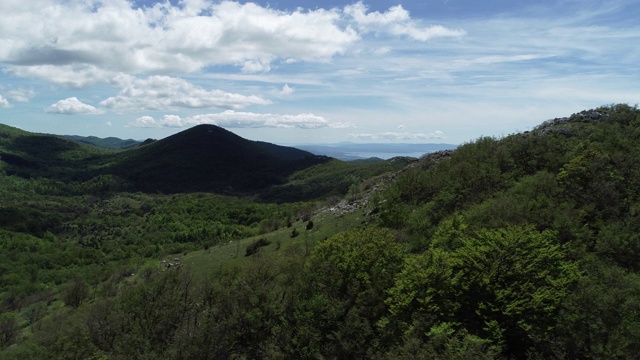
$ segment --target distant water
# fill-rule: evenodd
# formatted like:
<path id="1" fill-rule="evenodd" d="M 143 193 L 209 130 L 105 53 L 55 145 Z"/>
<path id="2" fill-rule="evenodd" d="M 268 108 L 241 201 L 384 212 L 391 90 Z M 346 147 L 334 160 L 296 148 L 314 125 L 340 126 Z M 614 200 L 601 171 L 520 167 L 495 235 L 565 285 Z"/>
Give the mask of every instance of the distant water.
<path id="1" fill-rule="evenodd" d="M 413 157 L 418 158 L 426 154 L 447 149 L 455 149 L 458 145 L 450 144 L 414 144 L 394 143 L 384 144 L 368 143 L 364 144 L 348 143 L 336 143 L 338 144 L 318 145 L 298 145 L 297 147 L 317 155 L 323 155 L 336 158 L 342 160 L 353 160 L 366 159 L 374 157 L 386 160 L 391 158 L 400 156 L 405 157 Z"/>
<path id="2" fill-rule="evenodd" d="M 364 159 L 369 158 L 375 157 L 386 160 L 391 158 L 400 156 L 407 157 L 413 157 L 418 158 L 427 153 L 423 152 L 366 152 L 349 152 L 344 154 L 349 157 L 356 157 Z"/>

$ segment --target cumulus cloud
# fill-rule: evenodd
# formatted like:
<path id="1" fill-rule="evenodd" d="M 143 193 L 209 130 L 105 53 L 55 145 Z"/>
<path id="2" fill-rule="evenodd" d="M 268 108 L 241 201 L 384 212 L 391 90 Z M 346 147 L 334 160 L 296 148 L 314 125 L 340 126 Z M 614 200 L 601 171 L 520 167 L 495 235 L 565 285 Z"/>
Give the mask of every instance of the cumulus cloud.
<path id="1" fill-rule="evenodd" d="M 288 84 L 285 84 L 282 89 L 278 92 L 279 95 L 284 96 L 290 95 L 294 93 L 294 89 L 288 86 Z"/>
<path id="2" fill-rule="evenodd" d="M 390 8 L 385 13 L 375 12 L 368 12 L 367 6 L 361 2 L 344 7 L 344 13 L 351 16 L 361 33 L 373 31 L 379 33 L 384 32 L 399 36 L 406 36 L 414 40 L 425 41 L 439 37 L 459 37 L 465 35 L 464 30 L 459 30 L 449 29 L 440 25 L 422 26 L 411 20 L 409 12 L 400 5 L 394 6 Z"/>
<path id="3" fill-rule="evenodd" d="M 170 110 L 190 108 L 209 108 L 238 109 L 253 105 L 268 105 L 270 101 L 255 95 L 245 95 L 230 93 L 220 90 L 208 90 L 190 83 L 184 79 L 166 76 L 152 76 L 145 79 L 132 79 L 116 96 L 107 98 L 99 103 L 102 107 L 118 112 L 142 110 Z"/>
<path id="4" fill-rule="evenodd" d="M 152 128 L 157 127 L 161 127 L 163 126 L 159 123 L 161 122 L 156 122 L 154 118 L 150 116 L 142 116 L 133 121 L 129 123 L 126 127 Z"/>
<path id="5" fill-rule="evenodd" d="M 0 108 L 9 108 L 11 105 L 7 99 L 5 99 L 1 94 L 0 97 Z"/>
<path id="6" fill-rule="evenodd" d="M 176 115 L 164 115 L 162 119 L 156 121 L 153 117 L 147 116 L 143 116 L 131 122 L 126 126 L 133 127 L 149 128 L 160 127 L 188 127 L 203 124 L 212 124 L 227 128 L 296 128 L 307 129 L 330 128 L 340 128 L 351 127 L 351 124 L 330 122 L 323 117 L 309 113 L 293 115 L 266 114 L 247 112 L 238 112 L 230 110 L 219 113 L 205 114 L 182 118 Z"/>
<path id="7" fill-rule="evenodd" d="M 104 113 L 103 111 L 93 106 L 84 103 L 79 100 L 75 97 L 71 97 L 66 99 L 59 101 L 45 109 L 46 112 L 52 113 L 72 115 L 76 114 L 80 114 L 95 115 Z"/>
<path id="8" fill-rule="evenodd" d="M 343 53 L 360 38 L 354 29 L 340 24 L 341 14 L 338 10 L 319 9 L 307 11 L 301 9 L 285 12 L 251 3 L 242 3 L 230 1 L 185 1 L 175 5 L 168 1 L 158 2 L 150 7 L 135 8 L 130 1 L 102 1 L 96 0 L 72 1 L 43 0 L 36 6 L 28 2 L 2 1 L 0 7 L 3 19 L 0 29 L 3 35 L 0 39 L 0 62 L 6 63 L 8 72 L 21 76 L 39 77 L 58 83 L 74 86 L 81 86 L 92 81 L 109 79 L 109 73 L 123 73 L 136 74 L 173 71 L 194 72 L 208 66 L 223 65 L 236 65 L 246 72 L 262 72 L 270 70 L 273 59 L 297 61 L 325 61 L 337 54 Z M 90 80 L 74 80 L 67 75 L 71 69 L 82 70 L 76 77 L 83 75 Z M 65 70 L 63 75 L 56 74 L 53 68 L 61 68 Z M 105 74 L 94 74 L 96 69 Z"/>
<path id="9" fill-rule="evenodd" d="M 364 140 L 371 141 L 382 140 L 405 141 L 430 140 L 428 139 L 444 139 L 445 137 L 443 132 L 439 131 L 435 131 L 430 133 L 420 133 L 398 132 L 370 133 L 348 134 L 349 138 L 356 140 Z"/>
<path id="10" fill-rule="evenodd" d="M 156 2 L 153 6 L 135 7 L 132 1 L 118 0 L 109 1 L 95 0 L 72 1 L 40 0 L 37 7 L 27 1 L 1 1 L 0 8 L 3 18 L 0 28 L 0 62 L 5 64 L 5 71 L 18 76 L 42 78 L 55 83 L 73 87 L 82 87 L 96 83 L 109 82 L 115 74 L 141 74 L 177 72 L 190 73 L 218 65 L 233 65 L 246 73 L 269 72 L 275 60 L 288 64 L 304 61 L 324 62 L 348 51 L 368 32 L 385 32 L 422 41 L 437 37 L 461 36 L 465 32 L 438 26 L 422 26 L 413 21 L 407 11 L 401 6 L 392 7 L 385 12 L 370 12 L 362 2 L 342 8 L 282 11 L 250 2 L 202 0 L 181 1 L 177 4 L 167 1 Z"/>

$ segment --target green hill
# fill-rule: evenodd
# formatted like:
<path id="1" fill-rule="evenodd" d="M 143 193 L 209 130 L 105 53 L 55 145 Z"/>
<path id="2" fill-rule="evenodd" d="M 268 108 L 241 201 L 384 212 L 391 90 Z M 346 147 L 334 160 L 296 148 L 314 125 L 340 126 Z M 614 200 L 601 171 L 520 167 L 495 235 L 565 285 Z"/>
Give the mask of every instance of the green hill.
<path id="1" fill-rule="evenodd" d="M 6 164 L 8 174 L 14 174 L 25 178 L 36 177 L 55 179 L 64 181 L 86 179 L 89 175 L 88 168 L 102 156 L 107 154 L 105 151 L 86 144 L 79 143 L 59 136 L 26 132 L 12 127 L 0 124 L 0 160 Z"/>

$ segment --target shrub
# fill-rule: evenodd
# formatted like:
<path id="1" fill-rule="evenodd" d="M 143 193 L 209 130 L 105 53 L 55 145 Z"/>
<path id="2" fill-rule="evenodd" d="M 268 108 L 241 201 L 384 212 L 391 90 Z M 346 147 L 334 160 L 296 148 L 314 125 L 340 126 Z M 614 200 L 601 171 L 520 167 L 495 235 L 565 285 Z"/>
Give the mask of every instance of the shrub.
<path id="1" fill-rule="evenodd" d="M 253 255 L 258 252 L 260 248 L 268 245 L 272 242 L 264 238 L 260 239 L 255 241 L 247 246 L 246 249 L 245 256 L 249 256 Z"/>
<path id="2" fill-rule="evenodd" d="M 76 276 L 71 282 L 65 289 L 63 295 L 63 299 L 66 305 L 70 306 L 74 308 L 78 308 L 82 303 L 89 295 L 89 286 L 82 277 Z"/>

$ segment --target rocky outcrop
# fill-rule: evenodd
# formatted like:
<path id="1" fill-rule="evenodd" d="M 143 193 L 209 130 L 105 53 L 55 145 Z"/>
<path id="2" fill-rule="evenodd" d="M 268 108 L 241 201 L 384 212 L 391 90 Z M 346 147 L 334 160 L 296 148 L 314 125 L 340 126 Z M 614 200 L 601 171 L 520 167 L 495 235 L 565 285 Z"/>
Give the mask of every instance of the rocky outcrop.
<path id="1" fill-rule="evenodd" d="M 434 166 L 438 163 L 445 159 L 447 159 L 453 154 L 454 150 L 442 150 L 430 154 L 426 154 L 419 159 L 419 166 L 424 169 L 428 169 Z"/>
<path id="2" fill-rule="evenodd" d="M 386 175 L 381 177 L 373 184 L 364 189 L 363 191 L 355 196 L 348 196 L 337 203 L 319 210 L 317 214 L 330 213 L 339 216 L 359 210 L 365 209 L 374 193 L 384 189 L 398 177 L 398 175 L 410 169 L 418 166 L 423 169 L 427 169 L 435 165 L 441 161 L 448 158 L 452 155 L 454 150 L 443 150 L 426 154 L 419 159 L 404 157 L 397 157 L 386 160 L 391 163 L 401 161 L 409 164 L 401 170 Z"/>
<path id="3" fill-rule="evenodd" d="M 605 121 L 609 119 L 609 113 L 597 110 L 585 110 L 578 113 L 575 113 L 568 117 L 564 117 L 551 119 L 544 122 L 535 128 L 534 131 L 545 133 L 553 132 L 561 134 L 569 137 L 574 135 L 573 131 L 563 126 L 563 125 L 572 123 Z"/>

